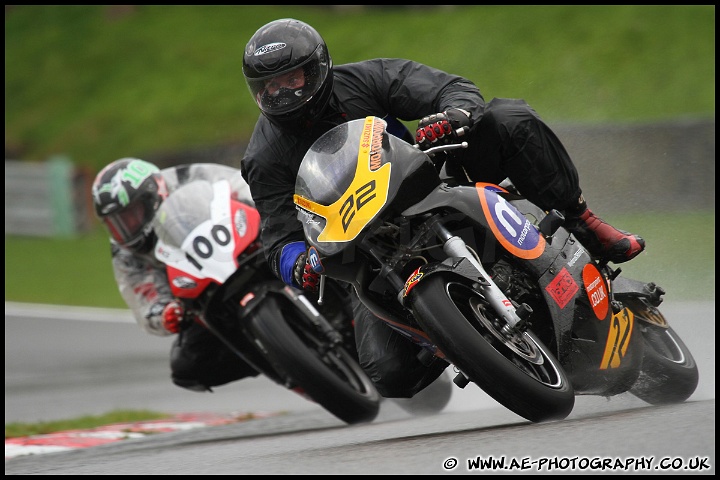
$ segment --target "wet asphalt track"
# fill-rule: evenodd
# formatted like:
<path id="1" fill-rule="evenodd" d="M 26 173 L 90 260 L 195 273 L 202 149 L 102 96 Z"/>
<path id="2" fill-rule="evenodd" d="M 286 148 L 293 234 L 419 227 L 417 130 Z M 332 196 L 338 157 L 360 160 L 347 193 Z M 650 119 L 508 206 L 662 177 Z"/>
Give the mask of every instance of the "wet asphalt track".
<path id="1" fill-rule="evenodd" d="M 654 408 L 627 394 L 611 398 L 578 397 L 573 413 L 564 421 L 535 425 L 502 408 L 477 388 L 455 389 L 452 400 L 442 414 L 424 417 L 412 416 L 390 402 L 385 403 L 378 418 L 370 424 L 347 426 L 318 406 L 260 377 L 220 387 L 212 394 L 189 393 L 170 384 L 166 362 L 171 339 L 148 336 L 133 324 L 126 312 L 91 310 L 88 314 L 64 308 L 34 310 L 22 305 L 6 304 L 5 347 L 6 372 L 5 421 L 40 421 L 103 413 L 116 408 L 141 408 L 173 413 L 195 411 L 225 413 L 236 412 L 285 412 L 279 416 L 184 432 L 168 433 L 70 452 L 19 457 L 6 460 L 5 474 L 438 474 L 487 473 L 469 465 L 478 457 L 516 462 L 516 467 L 493 473 L 630 473 L 715 474 L 715 348 L 714 303 L 664 303 L 662 311 L 690 348 L 699 364 L 701 379 L 696 393 L 684 404 Z"/>

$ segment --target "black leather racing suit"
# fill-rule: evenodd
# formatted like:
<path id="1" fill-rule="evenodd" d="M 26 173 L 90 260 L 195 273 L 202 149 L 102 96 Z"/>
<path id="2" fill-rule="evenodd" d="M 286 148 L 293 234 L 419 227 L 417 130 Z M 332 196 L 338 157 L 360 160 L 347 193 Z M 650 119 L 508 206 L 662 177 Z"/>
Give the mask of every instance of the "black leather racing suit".
<path id="1" fill-rule="evenodd" d="M 577 172 L 563 146 L 551 130 L 523 100 L 494 99 L 487 104 L 476 86 L 469 80 L 413 61 L 401 59 L 374 59 L 334 67 L 333 94 L 323 115 L 310 131 L 294 132 L 282 130 L 261 115 L 257 123 L 241 164 L 242 173 L 249 185 L 262 221 L 261 238 L 268 251 L 268 260 L 273 271 L 289 285 L 293 285 L 292 270 L 298 255 L 305 250 L 303 231 L 293 201 L 296 176 L 304 154 L 319 136 L 340 123 L 373 115 L 390 120 L 416 121 L 422 117 L 452 108 L 459 108 L 470 112 L 473 125 L 466 137 L 470 147 L 448 157 L 445 167 L 448 173 L 463 180 L 499 182 L 508 176 L 524 195 L 544 208 L 564 209 L 580 197 Z M 438 377 L 446 366 L 440 362 L 425 368 L 416 357 L 419 349 L 375 317 L 356 300 L 355 305 L 356 340 L 361 364 L 384 397 L 411 397 Z"/>

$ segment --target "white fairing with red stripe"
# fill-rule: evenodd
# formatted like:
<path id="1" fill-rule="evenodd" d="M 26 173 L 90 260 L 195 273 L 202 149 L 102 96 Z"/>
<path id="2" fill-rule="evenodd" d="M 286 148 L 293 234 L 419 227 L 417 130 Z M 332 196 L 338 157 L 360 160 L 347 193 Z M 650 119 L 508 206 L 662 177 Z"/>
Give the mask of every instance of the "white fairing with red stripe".
<path id="1" fill-rule="evenodd" d="M 238 268 L 237 258 L 257 237 L 259 230 L 259 215 L 254 208 L 231 198 L 230 182 L 223 180 L 218 182 L 196 181 L 180 187 L 165 200 L 156 214 L 155 225 L 158 240 L 155 250 L 156 258 L 166 264 L 168 276 L 173 294 L 180 298 L 196 298 L 212 283 L 221 284 Z"/>

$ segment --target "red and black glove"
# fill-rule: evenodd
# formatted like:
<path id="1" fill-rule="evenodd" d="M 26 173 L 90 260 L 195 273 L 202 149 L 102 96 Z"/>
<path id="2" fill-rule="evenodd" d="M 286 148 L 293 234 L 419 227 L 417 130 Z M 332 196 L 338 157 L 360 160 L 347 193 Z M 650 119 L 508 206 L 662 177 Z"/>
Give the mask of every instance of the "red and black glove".
<path id="1" fill-rule="evenodd" d="M 182 304 L 177 301 L 170 301 L 164 308 L 162 312 L 162 322 L 164 329 L 171 333 L 177 333 L 180 331 L 181 325 L 185 315 L 185 310 Z"/>
<path id="2" fill-rule="evenodd" d="M 312 269 L 312 267 L 307 260 L 307 253 L 303 252 L 298 257 L 295 264 L 293 272 L 294 282 L 304 290 L 312 292 L 317 292 L 320 279 L 320 275 Z"/>
<path id="3" fill-rule="evenodd" d="M 456 140 L 467 132 L 471 125 L 471 113 L 461 109 L 451 108 L 444 112 L 438 113 L 424 117 L 419 121 L 416 133 L 416 142 L 421 150 L 426 150 L 432 147 L 450 143 Z"/>

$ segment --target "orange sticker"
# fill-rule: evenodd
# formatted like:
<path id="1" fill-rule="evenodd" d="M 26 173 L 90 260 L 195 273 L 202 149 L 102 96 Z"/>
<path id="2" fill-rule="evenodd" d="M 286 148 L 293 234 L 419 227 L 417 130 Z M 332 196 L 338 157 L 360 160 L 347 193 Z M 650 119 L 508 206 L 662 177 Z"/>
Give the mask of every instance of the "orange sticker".
<path id="1" fill-rule="evenodd" d="M 599 320 L 604 320 L 607 315 L 609 307 L 609 300 L 606 286 L 601 274 L 593 264 L 587 264 L 583 270 L 583 280 L 587 294 L 594 312 Z"/>
<path id="2" fill-rule="evenodd" d="M 565 267 L 558 274 L 545 289 L 561 308 L 564 308 L 579 289 L 579 287 L 571 275 Z"/>

